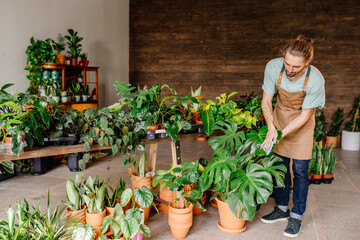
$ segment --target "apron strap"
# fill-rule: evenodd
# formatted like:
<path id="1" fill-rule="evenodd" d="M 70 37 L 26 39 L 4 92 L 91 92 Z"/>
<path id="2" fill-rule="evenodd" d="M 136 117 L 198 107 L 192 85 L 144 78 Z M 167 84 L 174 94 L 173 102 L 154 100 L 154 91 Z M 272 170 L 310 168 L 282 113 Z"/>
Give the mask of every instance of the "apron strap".
<path id="1" fill-rule="evenodd" d="M 281 81 L 285 68 L 284 63 L 281 69 L 281 70 L 277 83 L 278 87 L 281 83 Z"/>
<path id="2" fill-rule="evenodd" d="M 305 90 L 308 82 L 310 73 L 311 71 L 311 67 L 309 66 L 307 71 L 304 83 L 302 88 L 304 89 L 302 90 Z"/>

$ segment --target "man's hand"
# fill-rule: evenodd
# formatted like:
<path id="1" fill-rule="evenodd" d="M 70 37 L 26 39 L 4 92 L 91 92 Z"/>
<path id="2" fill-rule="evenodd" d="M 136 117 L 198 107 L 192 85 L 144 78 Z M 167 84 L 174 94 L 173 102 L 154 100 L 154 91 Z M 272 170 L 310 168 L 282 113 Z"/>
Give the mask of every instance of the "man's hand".
<path id="1" fill-rule="evenodd" d="M 268 130 L 265 141 L 263 142 L 262 147 L 266 153 L 269 149 L 270 149 L 272 141 L 274 144 L 277 143 L 278 132 L 277 131 L 275 128 L 272 128 Z"/>

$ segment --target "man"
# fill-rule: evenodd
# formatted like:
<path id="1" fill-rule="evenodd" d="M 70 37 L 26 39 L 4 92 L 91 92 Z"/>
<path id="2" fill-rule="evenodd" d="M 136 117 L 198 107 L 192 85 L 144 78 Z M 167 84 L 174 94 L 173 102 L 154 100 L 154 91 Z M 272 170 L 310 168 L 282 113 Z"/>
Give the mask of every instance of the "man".
<path id="1" fill-rule="evenodd" d="M 289 237 L 297 237 L 300 232 L 302 218 L 305 211 L 309 184 L 308 175 L 308 165 L 312 156 L 313 138 L 315 119 L 314 113 L 316 108 L 322 108 L 325 103 L 325 97 L 324 80 L 319 70 L 309 64 L 313 58 L 313 51 L 312 40 L 300 35 L 295 39 L 291 40 L 283 49 L 283 57 L 274 59 L 267 63 L 264 75 L 262 109 L 268 128 L 268 132 L 263 145 L 265 152 L 269 149 L 272 142 L 275 143 L 278 137 L 277 130 L 282 131 L 282 137 L 274 151 L 283 161 L 282 162 L 287 168 L 287 172 L 284 179 L 285 188 L 275 187 L 274 191 L 275 200 L 277 205 L 271 213 L 262 217 L 261 221 L 265 223 L 270 223 L 289 220 L 284 232 L 284 236 Z M 288 207 L 290 182 L 290 171 L 289 167 L 291 158 L 293 162 L 293 171 L 294 175 L 293 184 L 293 207 L 291 213 Z M 277 101 L 274 112 L 272 108 L 272 97 L 277 91 Z"/>

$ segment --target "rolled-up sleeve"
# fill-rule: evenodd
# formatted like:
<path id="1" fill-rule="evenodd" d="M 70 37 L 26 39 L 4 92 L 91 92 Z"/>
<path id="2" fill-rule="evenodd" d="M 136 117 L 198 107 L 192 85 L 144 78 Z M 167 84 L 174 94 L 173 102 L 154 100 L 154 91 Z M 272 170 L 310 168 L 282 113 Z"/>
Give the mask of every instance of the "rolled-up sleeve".
<path id="1" fill-rule="evenodd" d="M 318 108 L 320 109 L 324 107 L 325 103 L 325 81 L 323 77 L 322 76 L 318 76 L 318 78 L 313 86 L 308 90 L 303 102 L 302 109 Z M 310 80 L 308 81 L 311 81 L 311 77 Z"/>

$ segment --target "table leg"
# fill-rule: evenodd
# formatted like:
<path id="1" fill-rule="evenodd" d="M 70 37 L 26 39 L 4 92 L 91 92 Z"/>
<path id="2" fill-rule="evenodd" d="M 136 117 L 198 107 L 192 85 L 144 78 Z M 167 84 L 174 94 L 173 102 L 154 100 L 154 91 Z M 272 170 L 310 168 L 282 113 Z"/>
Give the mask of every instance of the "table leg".
<path id="1" fill-rule="evenodd" d="M 174 166 L 181 165 L 182 163 L 181 155 L 180 150 L 180 143 L 179 141 L 175 142 L 171 141 L 171 145 L 172 155 L 173 164 Z"/>
<path id="2" fill-rule="evenodd" d="M 150 172 L 155 172 L 156 163 L 157 153 L 157 143 L 151 143 L 149 147 L 149 153 L 148 170 Z"/>

